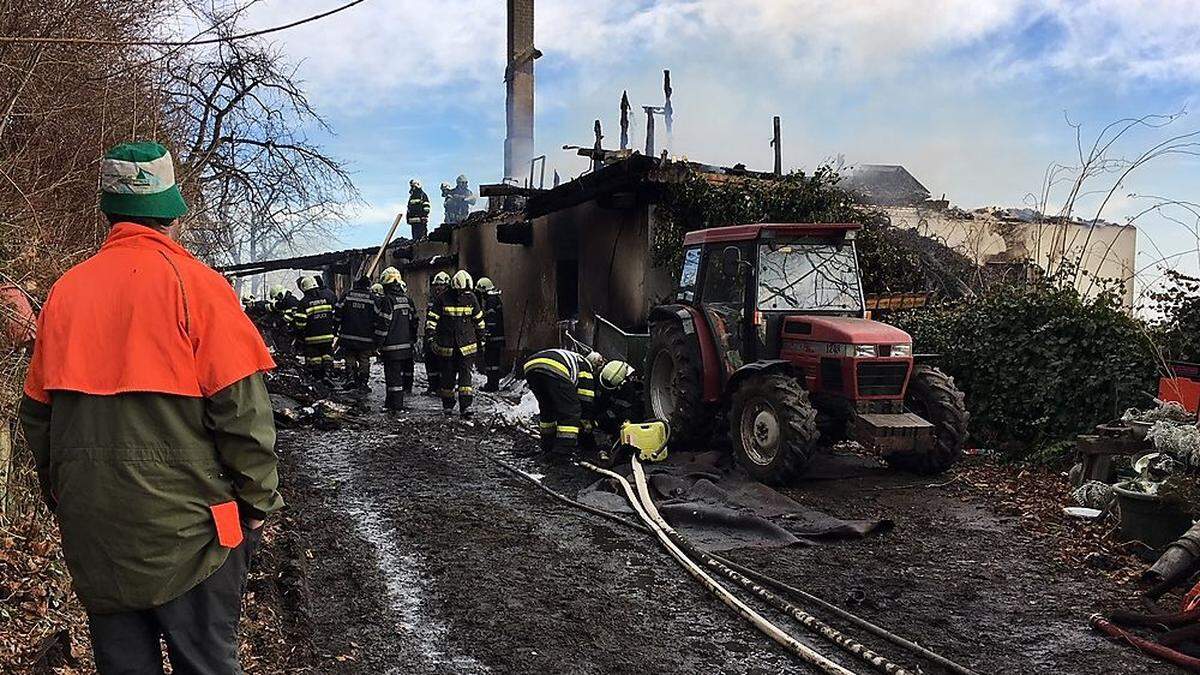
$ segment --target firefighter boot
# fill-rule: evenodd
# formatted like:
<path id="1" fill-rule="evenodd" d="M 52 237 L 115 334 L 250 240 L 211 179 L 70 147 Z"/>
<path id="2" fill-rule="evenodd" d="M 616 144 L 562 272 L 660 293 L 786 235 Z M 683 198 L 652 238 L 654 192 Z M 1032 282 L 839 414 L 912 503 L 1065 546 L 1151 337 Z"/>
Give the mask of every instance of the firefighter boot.
<path id="1" fill-rule="evenodd" d="M 489 372 L 487 375 L 487 381 L 482 390 L 485 392 L 495 392 L 499 391 L 499 383 L 500 377 L 498 373 Z"/>

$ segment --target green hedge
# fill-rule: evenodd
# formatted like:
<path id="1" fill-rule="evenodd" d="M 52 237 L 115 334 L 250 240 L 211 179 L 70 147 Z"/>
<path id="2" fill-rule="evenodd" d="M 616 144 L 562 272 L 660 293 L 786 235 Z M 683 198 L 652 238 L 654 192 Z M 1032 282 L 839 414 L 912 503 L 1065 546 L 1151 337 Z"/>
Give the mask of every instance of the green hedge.
<path id="1" fill-rule="evenodd" d="M 913 334 L 916 351 L 940 353 L 940 366 L 952 375 L 967 397 L 974 445 L 999 449 L 1012 458 L 1022 459 L 1041 452 L 1118 415 L 1127 406 L 1148 404 L 1157 378 L 1156 358 L 1144 325 L 1124 312 L 1114 292 L 1084 301 L 1074 288 L 1043 281 L 1031 284 L 990 288 L 976 298 L 894 316 L 893 323 Z"/>

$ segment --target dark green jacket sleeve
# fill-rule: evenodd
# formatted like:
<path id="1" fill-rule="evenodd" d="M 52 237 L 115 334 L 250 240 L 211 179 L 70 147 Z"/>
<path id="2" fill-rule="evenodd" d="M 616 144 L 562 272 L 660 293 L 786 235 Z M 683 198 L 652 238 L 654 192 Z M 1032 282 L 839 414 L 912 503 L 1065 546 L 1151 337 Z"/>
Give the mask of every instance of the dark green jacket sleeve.
<path id="1" fill-rule="evenodd" d="M 220 460 L 232 476 L 234 488 L 242 508 L 248 517 L 260 519 L 284 506 L 278 487 L 277 457 L 274 450 L 276 435 L 271 404 L 262 375 L 257 373 L 233 384 L 205 400 L 205 424 L 212 433 Z"/>
<path id="2" fill-rule="evenodd" d="M 56 507 L 56 500 L 51 487 L 53 483 L 50 473 L 50 438 L 51 406 L 24 395 L 20 406 L 19 415 L 25 439 L 34 457 L 36 471 L 44 500 L 52 512 Z"/>

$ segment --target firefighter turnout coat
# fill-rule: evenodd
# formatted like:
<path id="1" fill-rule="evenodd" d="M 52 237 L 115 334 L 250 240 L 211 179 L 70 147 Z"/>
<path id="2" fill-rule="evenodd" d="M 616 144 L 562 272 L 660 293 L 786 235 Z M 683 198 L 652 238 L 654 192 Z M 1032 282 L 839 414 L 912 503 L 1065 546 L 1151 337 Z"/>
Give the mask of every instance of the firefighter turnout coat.
<path id="1" fill-rule="evenodd" d="M 307 346 L 331 344 L 337 333 L 337 326 L 335 312 L 337 301 L 332 291 L 326 288 L 317 288 L 306 292 L 295 311 L 293 324 L 299 336 Z"/>
<path id="2" fill-rule="evenodd" d="M 385 359 L 412 359 L 414 355 L 414 344 L 417 334 L 417 320 L 416 309 L 411 299 L 396 285 L 387 285 L 383 297 L 378 300 L 379 309 L 376 324 L 376 336 L 379 340 L 381 357 Z"/>
<path id="3" fill-rule="evenodd" d="M 450 288 L 444 291 L 437 299 L 427 314 L 426 336 L 433 335 L 433 351 L 441 357 L 448 357 L 456 355 L 471 356 L 476 354 L 485 337 L 485 326 L 483 312 L 473 291 Z"/>
<path id="4" fill-rule="evenodd" d="M 375 348 L 376 340 L 375 333 L 376 325 L 376 298 L 372 296 L 368 288 L 353 288 L 345 294 L 337 308 L 337 315 L 339 327 L 340 343 L 343 347 L 361 351 L 368 351 Z"/>
<path id="5" fill-rule="evenodd" d="M 596 374 L 584 356 L 572 351 L 560 349 L 551 349 L 535 353 L 525 362 L 524 373 L 539 403 L 540 428 L 544 442 L 554 441 L 559 446 L 574 447 L 581 432 L 589 432 L 594 427 L 596 412 Z"/>

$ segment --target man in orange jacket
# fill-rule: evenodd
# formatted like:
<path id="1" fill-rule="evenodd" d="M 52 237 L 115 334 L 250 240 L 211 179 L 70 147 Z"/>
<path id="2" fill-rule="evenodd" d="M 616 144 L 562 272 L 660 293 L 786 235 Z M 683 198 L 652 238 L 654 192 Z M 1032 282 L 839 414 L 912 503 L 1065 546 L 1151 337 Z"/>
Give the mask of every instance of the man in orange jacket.
<path id="1" fill-rule="evenodd" d="M 112 148 L 102 160 L 100 208 L 113 224 L 108 239 L 94 256 L 69 270 L 53 287 L 45 303 L 21 407 L 21 419 L 35 462 L 44 497 L 59 521 L 64 553 L 76 592 L 87 611 L 99 673 L 162 673 L 161 638 L 175 673 L 239 674 L 236 633 L 246 570 L 266 515 L 280 508 L 273 416 L 262 374 L 275 364 L 228 282 L 175 242 L 186 206 L 176 185 L 170 153 L 156 143 L 133 143 Z"/>

